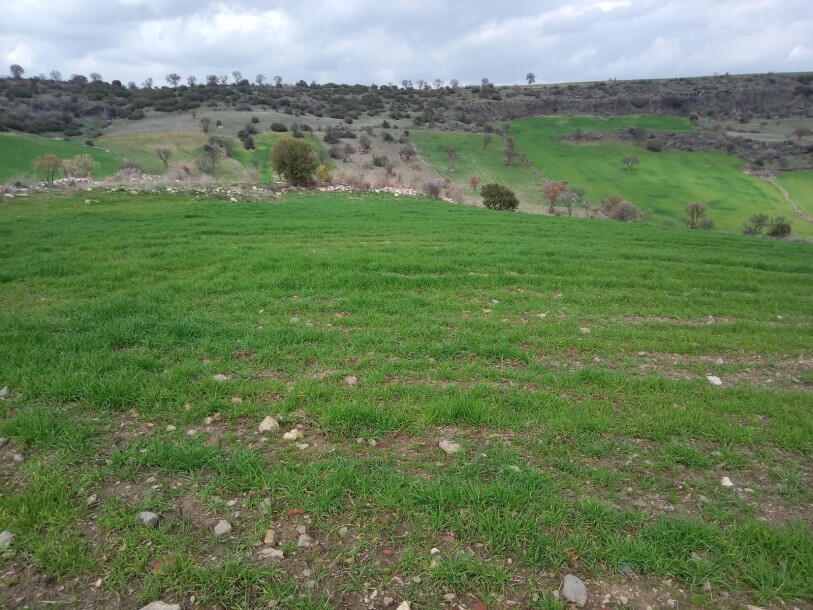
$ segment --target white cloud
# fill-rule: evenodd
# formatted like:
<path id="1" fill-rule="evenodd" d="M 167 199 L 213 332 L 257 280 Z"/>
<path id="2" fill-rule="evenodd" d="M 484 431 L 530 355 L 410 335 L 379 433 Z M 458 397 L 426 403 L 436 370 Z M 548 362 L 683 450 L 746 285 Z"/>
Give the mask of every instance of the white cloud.
<path id="1" fill-rule="evenodd" d="M 606 77 L 633 78 L 736 72 L 813 70 L 813 51 L 808 40 L 813 29 L 813 4 L 808 0 L 679 0 L 514 0 L 498 6 L 484 0 L 417 0 L 389 3 L 372 0 L 279 0 L 273 4 L 263 0 L 64 0 L 54 4 L 43 0 L 18 0 L 4 8 L 4 18 L 0 25 L 0 56 L 24 66 L 29 75 L 57 68 L 64 73 L 99 71 L 107 79 L 141 81 L 150 75 L 159 83 L 169 71 L 199 76 L 241 70 L 245 76 L 281 74 L 287 81 L 306 80 L 365 83 L 437 78 L 476 82 L 485 76 L 497 83 L 521 82 L 526 72 L 533 71 L 540 82 L 587 80 Z"/>

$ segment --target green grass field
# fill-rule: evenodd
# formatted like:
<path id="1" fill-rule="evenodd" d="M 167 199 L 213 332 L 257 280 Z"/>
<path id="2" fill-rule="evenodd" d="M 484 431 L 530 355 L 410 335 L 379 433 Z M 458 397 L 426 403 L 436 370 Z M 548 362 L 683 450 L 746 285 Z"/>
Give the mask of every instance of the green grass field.
<path id="1" fill-rule="evenodd" d="M 302 194 L 275 204 L 233 204 L 177 195 L 96 193 L 88 205 L 85 193 L 71 197 L 37 196 L 0 202 L 0 384 L 11 391 L 0 406 L 0 529 L 16 534 L 8 550 L 0 553 L 0 607 L 38 607 L 42 598 L 67 607 L 137 608 L 157 598 L 191 607 L 316 609 L 382 607 L 380 599 L 408 600 L 415 610 L 453 607 L 442 598 L 451 594 L 468 607 L 566 609 L 551 593 L 568 571 L 588 581 L 592 609 L 608 594 L 620 609 L 619 590 L 637 607 L 741 608 L 746 604 L 808 608 L 813 594 L 813 493 L 813 396 L 812 341 L 813 258 L 807 244 L 617 223 L 494 212 L 428 200 L 366 195 Z M 278 417 L 282 430 L 259 435 L 258 424 L 267 416 Z M 161 516 L 155 529 L 136 523 L 142 509 Z M 217 538 L 211 529 L 220 518 L 230 521 L 232 533 Z M 297 425 L 303 434 L 298 446 L 281 435 Z M 442 438 L 462 445 L 449 456 L 437 446 Z M 284 559 L 263 559 L 266 547 L 283 551 Z M 722 388 L 709 384 L 707 374 L 721 377 Z"/>
<path id="2" fill-rule="evenodd" d="M 511 186 L 522 204 L 543 205 L 544 201 L 541 194 L 541 182 L 533 170 L 516 161 L 511 167 L 504 164 L 502 139 L 494 135 L 488 147 L 484 147 L 483 134 L 421 131 L 413 130 L 410 135 L 410 139 L 415 145 L 423 159 L 428 163 L 442 176 L 447 176 L 462 186 L 465 191 L 476 197 L 470 187 L 470 178 L 474 175 L 480 177 L 482 185 L 494 182 Z M 449 147 L 455 147 L 457 158 L 453 171 L 448 171 L 451 165 L 445 151 Z"/>
<path id="3" fill-rule="evenodd" d="M 513 122 L 511 133 L 516 139 L 518 149 L 528 155 L 531 161 L 552 180 L 568 180 L 570 185 L 586 187 L 589 199 L 597 202 L 611 194 L 620 194 L 643 209 L 651 211 L 655 222 L 668 218 L 680 221 L 684 217 L 683 208 L 688 201 L 702 201 L 708 205 L 710 215 L 720 229 L 738 231 L 746 219 L 756 213 L 792 215 L 793 211 L 778 191 L 769 184 L 741 172 L 742 160 L 722 153 L 669 151 L 657 153 L 626 143 L 588 144 L 561 144 L 559 138 L 580 129 L 587 131 L 602 131 L 635 125 L 649 129 L 670 130 L 690 129 L 689 123 L 680 117 L 621 117 L 605 120 L 582 117 L 550 117 Z M 621 157 L 635 154 L 641 163 L 630 173 L 620 163 Z M 813 224 L 794 223 L 794 232 L 801 236 L 813 236 Z"/>
<path id="4" fill-rule="evenodd" d="M 791 197 L 803 211 L 812 216 L 813 216 L 813 172 L 786 172 L 781 175 L 778 182 L 787 190 Z M 794 229 L 806 223 L 801 219 L 791 211 L 785 215 L 793 220 Z"/>
<path id="5" fill-rule="evenodd" d="M 100 164 L 93 175 L 100 176 L 106 176 L 114 174 L 119 168 L 121 159 L 114 154 L 109 153 L 98 147 L 90 147 L 77 142 L 58 140 L 28 135 L 21 135 L 9 133 L 0 133 L 0 183 L 19 177 L 30 177 L 34 174 L 33 160 L 49 153 L 53 153 L 64 159 L 72 158 L 78 155 L 89 154 Z"/>

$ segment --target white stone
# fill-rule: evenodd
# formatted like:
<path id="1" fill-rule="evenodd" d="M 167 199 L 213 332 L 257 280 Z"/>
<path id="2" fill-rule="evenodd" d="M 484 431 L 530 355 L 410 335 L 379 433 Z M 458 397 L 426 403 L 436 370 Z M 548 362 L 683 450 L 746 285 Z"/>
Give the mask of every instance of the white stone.
<path id="1" fill-rule="evenodd" d="M 722 386 L 723 384 L 722 380 L 718 377 L 709 375 L 708 377 L 707 375 L 707 380 L 714 386 Z"/>
<path id="2" fill-rule="evenodd" d="M 734 484 L 729 477 L 725 476 L 721 478 L 720 482 L 722 486 L 727 487 L 732 487 L 735 485 Z"/>
<path id="3" fill-rule="evenodd" d="M 4 386 L 0 391 L 0 398 L 5 398 L 9 396 L 10 392 L 10 391 L 8 386 Z"/>
<path id="4" fill-rule="evenodd" d="M 404 601 L 395 609 L 398 610 L 411 610 L 410 604 L 406 601 Z"/>
<path id="5" fill-rule="evenodd" d="M 166 430 L 167 432 L 171 432 L 176 430 L 176 426 L 172 425 L 167 425 Z"/>
<path id="6" fill-rule="evenodd" d="M 214 532 L 216 536 L 221 536 L 227 534 L 232 531 L 232 526 L 228 521 L 224 520 L 220 520 L 214 527 Z"/>
<path id="7" fill-rule="evenodd" d="M 138 514 L 138 520 L 143 526 L 153 528 L 157 527 L 159 520 L 159 515 L 153 512 L 149 511 L 144 511 Z"/>
<path id="8" fill-rule="evenodd" d="M 222 382 L 229 381 L 229 377 L 227 375 L 219 373 L 214 375 L 213 378 L 215 381 Z"/>
<path id="9" fill-rule="evenodd" d="M 13 540 L 15 536 L 12 532 L 5 530 L 7 531 L 0 532 L 0 549 L 2 549 L 10 547 Z"/>
<path id="10" fill-rule="evenodd" d="M 139 610 L 180 610 L 180 605 L 176 604 L 168 604 L 161 601 L 154 601 Z"/>
<path id="11" fill-rule="evenodd" d="M 284 552 L 281 550 L 269 547 L 262 549 L 258 552 L 258 557 L 265 559 L 284 559 Z"/>
<path id="12" fill-rule="evenodd" d="M 311 446 L 307 443 L 300 443 L 295 446 L 300 450 L 305 450 L 309 448 Z"/>
<path id="13" fill-rule="evenodd" d="M 258 430 L 262 433 L 271 431 L 275 430 L 279 428 L 279 423 L 275 418 L 271 416 L 266 416 L 262 421 L 259 426 Z"/>
<path id="14" fill-rule="evenodd" d="M 451 441 L 447 439 L 444 439 L 439 442 L 439 447 L 446 453 L 450 455 L 458 452 L 461 450 L 461 446 L 457 443 Z"/>
<path id="15" fill-rule="evenodd" d="M 562 597 L 567 601 L 574 604 L 581 609 L 586 605 L 588 597 L 588 590 L 585 582 L 574 575 L 568 574 L 565 577 L 559 589 Z"/>
<path id="16" fill-rule="evenodd" d="M 301 534 L 298 539 L 297 545 L 300 547 L 310 547 L 313 542 L 312 538 L 306 534 Z"/>
<path id="17" fill-rule="evenodd" d="M 290 431 L 284 434 L 283 437 L 284 440 L 296 440 L 303 437 L 303 433 L 297 428 L 295 428 Z"/>

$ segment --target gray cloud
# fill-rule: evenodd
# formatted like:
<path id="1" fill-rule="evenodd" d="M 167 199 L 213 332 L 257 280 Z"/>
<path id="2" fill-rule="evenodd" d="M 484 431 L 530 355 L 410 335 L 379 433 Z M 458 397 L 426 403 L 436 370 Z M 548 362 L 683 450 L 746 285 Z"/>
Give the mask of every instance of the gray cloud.
<path id="1" fill-rule="evenodd" d="M 31 76 L 58 68 L 63 74 L 99 72 L 108 80 L 141 81 L 150 76 L 159 84 L 170 71 L 186 75 L 229 74 L 236 69 L 252 80 L 257 73 L 283 76 L 287 83 L 302 79 L 320 82 L 383 83 L 422 78 L 478 82 L 483 76 L 499 84 L 522 82 L 526 72 L 534 71 L 540 83 L 613 78 L 640 78 L 725 73 L 813 70 L 813 4 L 808 0 L 591 0 L 545 0 L 496 3 L 479 0 L 418 0 L 384 3 L 379 0 L 283 1 L 236 0 L 232 2 L 181 0 L 64 0 L 58 3 L 42 0 L 17 0 L 4 6 L 0 34 L 0 55 L 7 64 L 20 63 Z"/>

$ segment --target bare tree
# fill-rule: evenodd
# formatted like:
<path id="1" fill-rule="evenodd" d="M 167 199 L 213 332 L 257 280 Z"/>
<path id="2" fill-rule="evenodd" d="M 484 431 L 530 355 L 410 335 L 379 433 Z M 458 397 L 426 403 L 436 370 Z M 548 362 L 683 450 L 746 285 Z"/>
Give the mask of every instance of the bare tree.
<path id="1" fill-rule="evenodd" d="M 165 77 L 168 84 L 169 84 L 173 87 L 177 87 L 181 80 L 181 76 L 176 73 L 170 73 Z"/>
<path id="2" fill-rule="evenodd" d="M 193 87 L 196 85 L 197 81 L 196 76 L 192 75 L 191 75 L 187 77 L 187 83 L 189 87 Z"/>
<path id="3" fill-rule="evenodd" d="M 433 80 L 433 85 L 435 89 L 439 89 L 443 86 L 444 82 L 442 79 L 437 78 Z"/>
<path id="4" fill-rule="evenodd" d="M 701 227 L 701 224 L 707 213 L 707 206 L 701 202 L 689 202 L 684 208 L 687 215 L 685 220 L 690 229 L 697 229 Z"/>
<path id="5" fill-rule="evenodd" d="M 555 213 L 555 206 L 562 200 L 565 193 L 568 182 L 566 181 L 553 181 L 543 185 L 543 197 L 549 202 L 549 213 Z"/>
<path id="6" fill-rule="evenodd" d="M 412 81 L 408 79 L 401 80 L 401 84 L 404 89 L 412 89 L 413 85 Z"/>
<path id="7" fill-rule="evenodd" d="M 236 70 L 232 72 L 232 75 L 234 79 L 235 84 L 239 83 L 243 78 L 242 75 L 241 71 L 237 70 Z"/>
<path id="8" fill-rule="evenodd" d="M 519 154 L 517 150 L 514 138 L 507 135 L 504 139 L 504 149 L 505 165 L 512 165 L 514 160 Z"/>
<path id="9" fill-rule="evenodd" d="M 399 156 L 405 161 L 409 161 L 416 156 L 417 152 L 414 146 L 410 144 L 405 144 L 407 145 L 402 146 L 399 152 Z"/>
<path id="10" fill-rule="evenodd" d="M 172 151 L 167 148 L 156 148 L 156 154 L 166 167 L 168 167 L 168 162 L 172 155 Z"/>
<path id="11" fill-rule="evenodd" d="M 272 80 L 274 81 L 276 87 L 278 88 L 282 87 L 282 84 L 283 80 L 281 76 L 275 75 Z"/>
<path id="12" fill-rule="evenodd" d="M 228 81 L 228 75 L 220 75 L 218 78 L 219 83 L 222 85 L 226 85 Z"/>
<path id="13" fill-rule="evenodd" d="M 536 78 L 534 73 L 532 72 L 528 72 L 525 77 L 527 82 L 529 86 L 534 83 L 535 83 Z"/>
<path id="14" fill-rule="evenodd" d="M 628 172 L 631 172 L 634 167 L 639 164 L 639 159 L 635 156 L 626 156 L 621 159 L 621 163 L 626 167 Z"/>
<path id="15" fill-rule="evenodd" d="M 216 85 L 218 81 L 218 79 L 217 75 L 211 74 L 206 76 L 206 79 L 207 85 Z"/>
<path id="16" fill-rule="evenodd" d="M 10 67 L 10 73 L 14 79 L 21 79 L 25 71 L 22 66 L 13 63 Z"/>
<path id="17" fill-rule="evenodd" d="M 208 117 L 201 117 L 200 122 L 203 133 L 208 133 L 210 129 L 211 125 L 211 119 Z"/>
<path id="18" fill-rule="evenodd" d="M 100 73 L 96 72 L 91 72 L 89 75 L 91 82 L 101 82 L 102 80 L 102 76 Z"/>
<path id="19" fill-rule="evenodd" d="M 450 80 L 449 84 L 452 89 L 456 91 L 460 87 L 460 83 L 458 79 L 454 78 Z"/>
<path id="20" fill-rule="evenodd" d="M 424 89 L 427 84 L 425 80 L 423 79 L 417 79 L 415 83 L 418 89 L 420 90 Z"/>
<path id="21" fill-rule="evenodd" d="M 150 76 L 143 81 L 142 87 L 145 89 L 152 89 L 153 85 L 153 80 Z"/>
<path id="22" fill-rule="evenodd" d="M 453 147 L 446 147 L 444 151 L 447 155 L 449 163 L 453 163 L 457 162 L 457 152 L 455 148 Z"/>
<path id="23" fill-rule="evenodd" d="M 256 75 L 255 81 L 258 86 L 262 86 L 266 78 L 262 73 Z"/>
<path id="24" fill-rule="evenodd" d="M 52 70 L 49 74 L 50 78 L 55 81 L 59 81 L 62 79 L 62 75 L 60 71 L 56 70 Z"/>

